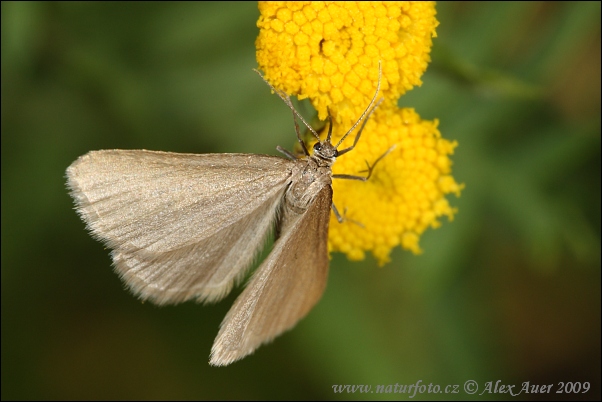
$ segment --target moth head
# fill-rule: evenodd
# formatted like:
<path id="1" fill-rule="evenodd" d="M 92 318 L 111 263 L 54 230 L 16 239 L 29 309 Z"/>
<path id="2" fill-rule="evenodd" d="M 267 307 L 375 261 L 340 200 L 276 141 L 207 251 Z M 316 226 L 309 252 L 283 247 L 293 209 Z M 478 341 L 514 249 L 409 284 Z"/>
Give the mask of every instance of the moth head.
<path id="1" fill-rule="evenodd" d="M 338 155 L 338 152 L 335 146 L 332 145 L 329 138 L 326 139 L 328 140 L 316 142 L 313 147 L 314 155 L 324 160 L 334 161 Z"/>

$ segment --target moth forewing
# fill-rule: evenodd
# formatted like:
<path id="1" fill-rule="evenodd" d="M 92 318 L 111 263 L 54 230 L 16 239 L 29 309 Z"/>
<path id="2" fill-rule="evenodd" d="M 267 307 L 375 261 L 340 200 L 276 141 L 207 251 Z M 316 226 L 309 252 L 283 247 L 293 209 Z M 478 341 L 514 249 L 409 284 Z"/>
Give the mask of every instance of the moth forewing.
<path id="1" fill-rule="evenodd" d="M 260 345 L 270 341 L 283 332 L 291 328 L 308 313 L 321 297 L 326 286 L 329 261 L 327 247 L 328 230 L 332 193 L 331 185 L 325 185 L 314 197 L 313 201 L 305 211 L 300 213 L 286 201 L 284 202 L 281 235 L 276 241 L 271 253 L 255 272 L 250 282 L 232 307 L 223 321 L 220 330 L 212 348 L 210 363 L 216 366 L 227 365 L 252 353 Z"/>
<path id="2" fill-rule="evenodd" d="M 219 300 L 229 293 L 234 283 L 240 280 L 246 272 L 245 268 L 250 266 L 256 255 L 264 245 L 266 236 L 272 227 L 276 216 L 275 212 L 281 202 L 282 192 L 278 192 L 256 210 L 236 223 L 195 244 L 163 253 L 149 253 L 142 250 L 134 252 L 121 252 L 117 249 L 112 253 L 117 271 L 134 292 L 159 304 L 176 303 L 192 299 L 211 302 Z"/>
<path id="3" fill-rule="evenodd" d="M 90 152 L 76 160 L 67 170 L 67 182 L 76 204 L 76 209 L 93 235 L 113 249 L 112 255 L 116 270 L 136 295 L 160 304 L 175 303 L 192 299 L 212 301 L 224 297 L 230 290 L 236 280 L 241 278 L 263 246 L 265 239 L 275 220 L 278 207 L 290 178 L 294 162 L 274 156 L 238 154 L 183 154 L 138 150 L 105 150 Z"/>

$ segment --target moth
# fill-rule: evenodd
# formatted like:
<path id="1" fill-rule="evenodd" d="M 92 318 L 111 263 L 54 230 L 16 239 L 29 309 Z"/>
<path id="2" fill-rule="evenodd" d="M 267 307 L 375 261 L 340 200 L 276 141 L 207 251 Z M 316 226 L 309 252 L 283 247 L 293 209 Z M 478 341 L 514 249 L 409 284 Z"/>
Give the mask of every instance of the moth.
<path id="1" fill-rule="evenodd" d="M 75 208 L 92 235 L 110 248 L 115 270 L 136 296 L 160 305 L 180 303 L 185 301 L 214 302 L 224 298 L 242 280 L 263 246 L 272 228 L 276 225 L 276 239 L 268 256 L 258 268 L 224 319 L 211 351 L 210 365 L 225 366 L 252 353 L 260 346 L 296 325 L 320 299 L 326 287 L 329 263 L 327 240 L 331 208 L 340 222 L 344 220 L 332 202 L 332 178 L 367 181 L 380 157 L 370 166 L 366 176 L 333 175 L 331 167 L 337 158 L 355 147 L 370 116 L 379 104 L 376 99 L 380 86 L 380 71 L 376 93 L 362 115 L 336 145 L 331 144 L 332 118 L 327 136 L 323 141 L 293 106 L 289 97 L 266 82 L 292 111 L 296 134 L 304 154 L 301 158 L 277 146 L 286 157 L 249 154 L 186 154 L 140 150 L 108 150 L 92 151 L 78 158 L 66 170 L 67 185 L 75 202 Z M 301 120 L 317 140 L 311 155 L 301 136 L 297 119 Z M 338 151 L 342 141 L 362 123 L 351 146 Z"/>

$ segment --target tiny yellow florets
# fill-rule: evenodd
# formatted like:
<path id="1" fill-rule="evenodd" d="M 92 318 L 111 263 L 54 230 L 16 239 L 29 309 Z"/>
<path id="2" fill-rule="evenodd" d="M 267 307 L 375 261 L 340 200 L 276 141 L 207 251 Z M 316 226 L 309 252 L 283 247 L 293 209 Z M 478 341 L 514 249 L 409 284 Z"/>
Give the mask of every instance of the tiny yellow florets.
<path id="1" fill-rule="evenodd" d="M 326 118 L 328 106 L 337 123 L 348 124 L 358 117 L 374 95 L 378 74 L 378 64 L 382 62 L 382 77 L 380 97 L 385 97 L 385 103 L 394 103 L 401 95 L 414 86 L 422 84 L 420 78 L 430 60 L 429 52 L 438 22 L 435 17 L 435 7 L 433 2 L 259 2 L 259 9 L 261 14 L 257 24 L 260 30 L 256 43 L 258 64 L 268 80 L 277 88 L 303 99 L 309 97 L 322 120 Z"/>
<path id="2" fill-rule="evenodd" d="M 449 174 L 451 163 L 449 158 L 457 144 L 442 138 L 435 122 L 421 120 L 413 109 L 379 108 L 371 117 L 364 130 L 360 141 L 354 150 L 338 158 L 333 167 L 333 174 L 346 174 L 366 176 L 367 164 L 371 165 L 393 145 L 393 149 L 378 162 L 370 179 L 365 182 L 340 179 L 333 179 L 333 201 L 340 213 L 345 215 L 346 222 L 339 224 L 333 214 L 330 225 L 329 250 L 346 253 L 351 260 L 364 259 L 364 251 L 371 251 L 380 264 L 387 262 L 392 248 L 399 245 L 416 253 L 421 252 L 418 242 L 420 236 L 427 228 L 440 226 L 438 217 L 447 216 L 451 221 L 455 212 L 444 197 L 449 192 L 459 193 L 463 186 L 456 183 Z M 337 141 L 344 132 L 334 125 L 333 142 Z M 351 145 L 353 138 L 345 140 L 344 145 Z"/>
<path id="3" fill-rule="evenodd" d="M 338 157 L 333 166 L 333 174 L 364 176 L 380 157 L 388 153 L 378 162 L 368 182 L 333 178 L 333 202 L 346 221 L 340 224 L 332 213 L 329 231 L 329 250 L 343 252 L 352 260 L 361 260 L 369 250 L 381 264 L 387 262 L 392 248 L 400 246 L 417 254 L 421 252 L 419 244 L 420 235 L 429 227 L 438 228 L 442 215 L 452 220 L 456 211 L 444 197 L 450 192 L 459 196 L 464 185 L 457 183 L 451 175 L 451 156 L 458 143 L 441 138 L 437 121 L 425 121 L 412 109 L 398 109 L 397 104 L 398 97 L 421 82 L 420 78 L 430 60 L 429 54 L 437 24 L 433 2 L 260 2 L 259 35 L 256 42 L 258 63 L 268 81 L 277 88 L 301 99 L 309 97 L 322 121 L 327 117 L 327 107 L 334 119 L 332 143 L 336 144 L 360 117 L 374 96 L 379 78 L 379 62 L 382 72 L 378 97 L 384 100 L 370 118 L 355 149 Z M 353 144 L 359 125 L 337 149 L 342 150 Z M 325 137 L 329 125 L 320 134 Z"/>

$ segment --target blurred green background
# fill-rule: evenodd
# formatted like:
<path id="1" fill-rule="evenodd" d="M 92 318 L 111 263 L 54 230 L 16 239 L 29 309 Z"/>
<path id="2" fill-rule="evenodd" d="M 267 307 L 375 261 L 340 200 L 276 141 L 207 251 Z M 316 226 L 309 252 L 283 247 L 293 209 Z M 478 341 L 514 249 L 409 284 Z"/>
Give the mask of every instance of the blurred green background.
<path id="1" fill-rule="evenodd" d="M 427 232 L 421 239 L 424 255 L 395 250 L 391 263 L 380 269 L 372 258 L 356 264 L 334 254 L 327 291 L 318 306 L 294 329 L 246 359 L 225 368 L 208 367 L 208 355 L 220 323 L 240 289 L 219 304 L 203 306 L 192 303 L 160 308 L 132 297 L 112 270 L 108 250 L 87 234 L 65 189 L 64 171 L 71 162 L 91 149 L 136 148 L 195 153 L 222 152 L 275 153 L 277 144 L 291 149 L 295 141 L 290 112 L 251 70 L 255 66 L 257 3 L 2 3 L 2 133 L 2 204 L 1 283 L 2 399 L 157 399 L 407 399 L 408 395 L 333 393 L 333 384 L 458 384 L 501 380 L 509 384 L 555 384 L 551 395 L 521 395 L 521 399 L 600 399 L 601 330 L 600 273 L 600 3 L 439 3 L 439 27 L 424 84 L 401 98 L 400 105 L 414 107 L 424 119 L 438 118 L 443 136 L 460 141 L 454 159 L 454 177 L 467 185 L 460 199 L 449 198 L 460 210 L 454 222 Z M 459 394 L 417 395 L 415 399 L 513 399 L 506 395 L 467 395 L 461 390 Z M 591 390 L 583 395 L 555 394 L 559 382 L 590 382 Z"/>

